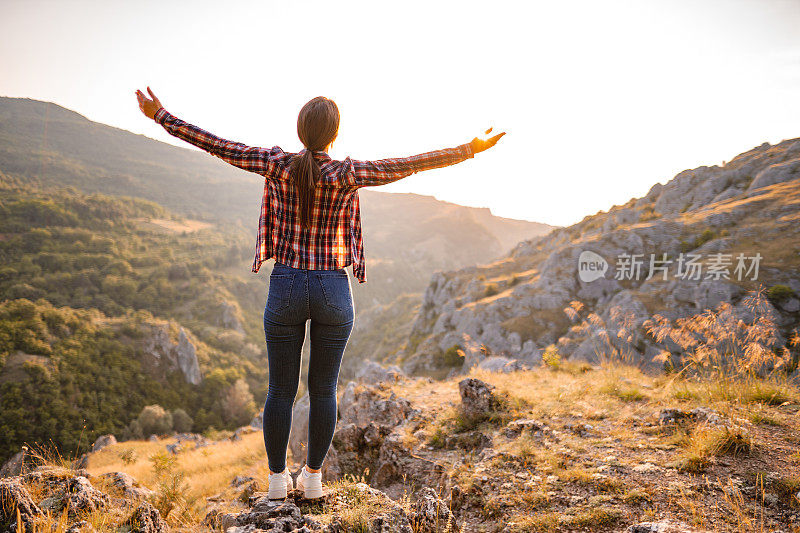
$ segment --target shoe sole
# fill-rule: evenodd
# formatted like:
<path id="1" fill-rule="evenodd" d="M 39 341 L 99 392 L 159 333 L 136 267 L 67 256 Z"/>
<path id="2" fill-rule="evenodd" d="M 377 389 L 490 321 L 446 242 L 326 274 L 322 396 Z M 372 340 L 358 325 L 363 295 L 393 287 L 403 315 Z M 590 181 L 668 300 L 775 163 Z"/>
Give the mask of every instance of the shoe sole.
<path id="1" fill-rule="evenodd" d="M 286 486 L 279 488 L 275 487 L 274 491 L 271 486 L 268 491 L 268 499 L 272 500 L 281 499 L 285 499 L 288 494 L 290 482 L 287 480 Z"/>
<path id="2" fill-rule="evenodd" d="M 322 487 L 317 488 L 309 487 L 308 488 L 303 485 L 301 480 L 298 484 L 298 489 L 303 490 L 305 499 L 315 499 L 320 498 L 324 496 L 324 491 Z"/>
<path id="3" fill-rule="evenodd" d="M 279 499 L 285 499 L 287 496 L 287 492 L 288 492 L 286 488 L 282 489 L 284 490 L 277 490 L 273 492 L 271 489 L 268 493 L 268 499 L 272 500 Z"/>
<path id="4" fill-rule="evenodd" d="M 323 497 L 324 493 L 323 488 L 318 488 L 320 489 L 304 489 L 304 495 L 306 499 L 315 499 Z"/>

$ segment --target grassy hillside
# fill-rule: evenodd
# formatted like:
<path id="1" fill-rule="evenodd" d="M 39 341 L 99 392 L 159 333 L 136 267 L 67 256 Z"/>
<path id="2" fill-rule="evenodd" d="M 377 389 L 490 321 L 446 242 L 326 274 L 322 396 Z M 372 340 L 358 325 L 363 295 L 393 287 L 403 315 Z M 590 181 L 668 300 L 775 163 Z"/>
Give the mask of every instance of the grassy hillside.
<path id="1" fill-rule="evenodd" d="M 102 433 L 119 433 L 150 403 L 173 410 L 182 407 L 193 420 L 194 430 L 234 427 L 243 421 L 226 415 L 220 403 L 226 390 L 241 378 L 258 398 L 264 398 L 266 378 L 265 350 L 258 309 L 262 307 L 258 279 L 231 274 L 250 260 L 244 232 L 232 225 L 211 226 L 176 217 L 152 202 L 137 199 L 81 194 L 72 189 L 43 189 L 16 185 L 4 176 L 0 178 L 0 295 L 0 387 L 2 391 L 0 461 L 15 453 L 24 442 L 52 442 L 70 452 Z M 203 382 L 191 385 L 179 370 L 166 363 L 164 350 L 178 342 L 180 328 L 185 328 L 196 355 Z"/>

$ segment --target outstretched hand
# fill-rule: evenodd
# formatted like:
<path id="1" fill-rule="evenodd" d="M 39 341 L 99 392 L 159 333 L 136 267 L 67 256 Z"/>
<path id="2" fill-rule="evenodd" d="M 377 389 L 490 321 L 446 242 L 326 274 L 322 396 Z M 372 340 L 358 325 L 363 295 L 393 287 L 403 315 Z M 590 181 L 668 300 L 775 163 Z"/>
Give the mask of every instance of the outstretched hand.
<path id="1" fill-rule="evenodd" d="M 163 106 L 148 85 L 147 90 L 152 99 L 153 100 L 147 98 L 142 91 L 138 90 L 135 93 L 137 97 L 140 109 L 144 115 L 151 119 L 154 119 L 155 113 Z"/>
<path id="2" fill-rule="evenodd" d="M 499 140 L 499 139 L 505 135 L 505 132 L 503 132 L 498 134 L 487 139 L 482 139 L 475 137 L 470 143 L 473 153 L 478 153 L 486 150 L 494 146 Z M 485 134 L 489 134 L 493 128 L 490 128 L 485 131 Z"/>

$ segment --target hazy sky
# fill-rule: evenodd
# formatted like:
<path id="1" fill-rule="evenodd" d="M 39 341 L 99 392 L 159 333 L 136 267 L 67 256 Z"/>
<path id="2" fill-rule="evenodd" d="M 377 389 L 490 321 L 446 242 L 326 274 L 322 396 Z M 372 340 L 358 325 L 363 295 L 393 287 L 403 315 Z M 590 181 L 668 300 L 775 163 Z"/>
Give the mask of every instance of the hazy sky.
<path id="1" fill-rule="evenodd" d="M 342 115 L 340 133 L 330 155 L 363 159 L 402 156 L 465 143 L 490 125 L 509 134 L 492 150 L 451 168 L 416 174 L 379 190 L 419 193 L 466 205 L 489 207 L 497 215 L 565 225 L 645 193 L 655 182 L 665 182 L 682 169 L 719 163 L 766 141 L 774 143 L 800 134 L 800 1 L 738 0 L 441 2 L 351 2 L 263 1 L 259 2 L 0 0 L 0 95 L 50 100 L 95 120 L 186 147 L 140 113 L 133 91 L 151 86 L 169 112 L 227 139 L 295 151 L 302 148 L 296 136 L 296 113 L 308 99 L 322 94 L 336 100 Z"/>

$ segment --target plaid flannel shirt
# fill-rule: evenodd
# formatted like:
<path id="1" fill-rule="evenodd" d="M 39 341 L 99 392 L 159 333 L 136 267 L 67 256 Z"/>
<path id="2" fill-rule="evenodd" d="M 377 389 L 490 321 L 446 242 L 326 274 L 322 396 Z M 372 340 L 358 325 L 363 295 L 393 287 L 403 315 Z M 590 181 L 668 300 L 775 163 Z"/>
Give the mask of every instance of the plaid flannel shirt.
<path id="1" fill-rule="evenodd" d="M 334 270 L 353 264 L 353 275 L 363 284 L 366 280 L 366 269 L 364 256 L 358 188 L 366 186 L 376 186 L 390 183 L 417 172 L 451 165 L 473 157 L 473 152 L 469 143 L 452 148 L 434 151 L 404 158 L 395 158 L 372 161 L 360 161 L 347 158 L 342 161 L 333 160 L 324 152 L 315 152 L 314 157 L 322 172 L 314 190 L 315 196 L 311 216 L 311 230 L 301 227 L 298 215 L 298 200 L 288 167 L 295 153 L 286 153 L 278 145 L 271 148 L 253 147 L 223 139 L 177 118 L 162 107 L 156 113 L 154 119 L 170 134 L 194 145 L 232 165 L 265 177 L 254 260 L 251 271 L 257 272 L 263 262 L 274 256 L 277 261 L 295 268 L 317 270 Z"/>

